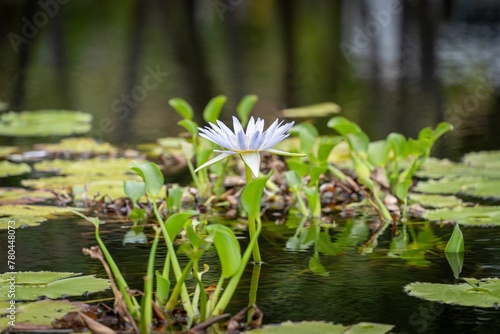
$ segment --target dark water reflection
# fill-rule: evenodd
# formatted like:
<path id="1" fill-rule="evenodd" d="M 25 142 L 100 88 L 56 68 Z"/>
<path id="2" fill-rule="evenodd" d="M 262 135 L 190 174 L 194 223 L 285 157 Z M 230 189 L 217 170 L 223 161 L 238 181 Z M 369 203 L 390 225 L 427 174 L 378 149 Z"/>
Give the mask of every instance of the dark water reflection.
<path id="1" fill-rule="evenodd" d="M 343 254 L 336 256 L 320 255 L 320 259 L 330 274 L 325 277 L 312 274 L 307 268 L 311 251 L 292 252 L 285 250 L 286 238 L 293 235 L 294 229 L 280 228 L 284 236 L 277 239 L 275 233 L 265 233 L 261 241 L 262 255 L 266 262 L 262 268 L 258 297 L 258 305 L 265 313 L 265 323 L 285 321 L 320 320 L 349 324 L 364 321 L 396 324 L 396 333 L 440 333 L 444 332 L 463 333 L 490 333 L 500 331 L 500 320 L 497 310 L 436 304 L 407 296 L 402 289 L 405 284 L 417 281 L 440 283 L 457 283 L 441 250 L 435 249 L 425 256 L 432 263 L 427 267 L 411 266 L 401 259 L 386 257 L 390 243 L 390 231 L 384 234 L 372 254 L 360 255 L 355 247 L 347 248 Z M 99 263 L 82 255 L 81 248 L 94 245 L 92 227 L 79 220 L 63 219 L 43 223 L 40 227 L 16 230 L 17 269 L 24 271 L 52 270 L 81 272 L 85 274 L 96 274 L 102 277 L 104 273 Z M 500 229 L 489 229 L 486 241 L 483 229 L 467 228 L 464 232 L 467 252 L 462 276 L 479 278 L 500 276 Z M 142 276 L 146 265 L 149 248 L 142 245 L 122 245 L 122 238 L 126 231 L 119 224 L 111 222 L 102 226 L 102 236 L 131 286 L 142 289 Z M 244 307 L 248 298 L 251 270 L 250 265 L 228 311 L 235 312 Z M 217 271 L 215 253 L 210 253 L 203 260 L 213 267 L 211 273 L 203 277 L 215 281 Z M 450 227 L 435 227 L 431 229 L 439 237 L 446 241 L 452 231 Z M 160 250 L 157 265 L 161 265 L 164 251 Z M 0 251 L 5 252 L 5 243 L 1 242 Z M 0 237 L 4 238 L 6 234 L 2 230 Z M 3 262 L 0 270 L 5 271 Z"/>
<path id="2" fill-rule="evenodd" d="M 268 1 L 133 1 L 71 1 L 59 6 L 55 15 L 46 15 L 37 0 L 0 1 L 0 36 L 0 75 L 0 100 L 8 102 L 13 110 L 52 108 L 78 109 L 95 115 L 93 137 L 123 144 L 151 141 L 161 136 L 174 136 L 182 130 L 175 123 L 180 119 L 167 104 L 169 98 L 180 96 L 190 101 L 199 114 L 210 97 L 222 93 L 230 97 L 222 118 L 229 119 L 239 99 L 246 93 L 257 93 L 261 99 L 255 114 L 270 119 L 280 115 L 280 109 L 328 101 L 340 103 L 345 116 L 357 122 L 375 139 L 381 139 L 393 130 L 414 136 L 420 128 L 447 119 L 458 129 L 444 141 L 437 154 L 457 158 L 471 150 L 498 149 L 500 118 L 500 5 L 493 1 L 346 1 L 305 2 L 284 0 Z M 30 35 L 25 25 L 44 14 L 49 18 Z"/>

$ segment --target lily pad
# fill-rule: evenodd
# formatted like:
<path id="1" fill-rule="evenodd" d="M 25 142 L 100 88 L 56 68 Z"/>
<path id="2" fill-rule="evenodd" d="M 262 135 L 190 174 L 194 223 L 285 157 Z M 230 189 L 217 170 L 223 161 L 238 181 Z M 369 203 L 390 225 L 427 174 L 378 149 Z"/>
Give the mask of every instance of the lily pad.
<path id="1" fill-rule="evenodd" d="M 459 206 L 463 204 L 462 200 L 455 196 L 447 196 L 431 194 L 410 194 L 409 197 L 410 200 L 418 203 L 425 207 L 432 207 L 436 208 L 451 207 Z"/>
<path id="2" fill-rule="evenodd" d="M 428 300 L 449 304 L 468 306 L 491 308 L 498 308 L 500 304 L 500 279 L 496 278 L 477 279 L 469 278 L 463 278 L 467 283 L 455 284 L 443 284 L 423 283 L 417 282 L 408 284 L 404 288 L 405 292 L 412 296 Z"/>
<path id="3" fill-rule="evenodd" d="M 479 152 L 472 152 L 465 155 L 462 160 L 464 164 L 477 167 L 490 168 L 496 168 L 500 167 L 500 151 L 483 151 Z"/>
<path id="4" fill-rule="evenodd" d="M 336 114 L 340 112 L 341 108 L 338 104 L 331 102 L 322 103 L 306 106 L 294 108 L 291 108 L 283 110 L 283 116 L 289 118 L 301 118 L 324 117 L 329 116 L 333 114 Z"/>
<path id="5" fill-rule="evenodd" d="M 267 325 L 262 328 L 244 332 L 248 334 L 252 333 L 279 334 L 300 334 L 304 333 L 313 334 L 322 334 L 327 333 L 332 334 L 353 333 L 376 334 L 380 333 L 380 334 L 388 332 L 395 327 L 392 325 L 364 322 L 359 323 L 351 326 L 347 326 L 317 321 L 305 321 L 298 323 L 293 323 L 289 321 L 288 322 L 284 322 L 278 325 Z"/>
<path id="6" fill-rule="evenodd" d="M 73 134 L 80 134 L 85 133 L 91 130 L 92 115 L 90 114 L 77 111 L 59 110 L 36 110 L 38 111 L 10 112 L 0 115 L 0 135 L 17 137 L 34 136 L 65 136 Z"/>
<path id="7" fill-rule="evenodd" d="M 421 169 L 416 174 L 417 176 L 422 177 L 437 178 L 435 179 L 446 177 L 457 177 L 470 176 L 481 177 L 500 178 L 500 169 L 488 168 L 482 168 L 478 166 L 473 166 L 462 163 L 457 163 L 446 159 L 440 160 L 433 158 L 429 158 L 423 165 Z"/>
<path id="8" fill-rule="evenodd" d="M 0 204 L 25 204 L 43 202 L 55 198 L 54 194 L 48 191 L 33 191 L 21 188 L 0 188 Z"/>
<path id="9" fill-rule="evenodd" d="M 0 229 L 6 229 L 8 225 L 8 221 L 12 220 L 16 222 L 16 229 L 24 225 L 39 225 L 40 222 L 44 221 L 48 218 L 53 218 L 59 215 L 69 214 L 73 213 L 67 208 L 51 206 L 25 205 L 2 205 L 0 208 L 0 217 Z"/>
<path id="10" fill-rule="evenodd" d="M 62 140 L 57 144 L 41 144 L 35 145 L 36 149 L 45 151 L 52 154 L 68 154 L 72 155 L 77 154 L 102 155 L 113 155 L 117 153 L 117 148 L 106 142 L 100 143 L 96 141 L 92 138 L 84 137 L 79 138 L 67 138 Z"/>
<path id="11" fill-rule="evenodd" d="M 453 221 L 459 224 L 464 225 L 484 226 L 493 225 L 500 225 L 500 206 L 476 206 L 474 207 L 458 207 L 451 209 L 445 209 L 429 210 L 423 213 L 423 218 L 434 221 Z"/>
<path id="12" fill-rule="evenodd" d="M 18 149 L 18 147 L 12 146 L 0 146 L 0 158 L 4 158 L 17 151 Z"/>
<path id="13" fill-rule="evenodd" d="M 82 311 L 86 306 L 86 304 L 80 303 L 70 302 L 66 300 L 42 300 L 42 301 L 23 303 L 16 303 L 16 323 L 24 323 L 36 325 L 45 325 L 50 326 L 53 320 L 63 317 L 66 314 L 70 312 Z M 0 302 L 0 331 L 4 328 L 8 327 L 9 318 L 5 317 L 9 312 L 8 308 L 11 304 L 8 302 Z"/>
<path id="14" fill-rule="evenodd" d="M 31 169 L 29 165 L 25 163 L 12 163 L 8 161 L 1 161 L 0 164 L 0 177 L 4 177 L 21 175 L 27 173 L 28 173 L 32 170 Z"/>
<path id="15" fill-rule="evenodd" d="M 35 300 L 41 296 L 45 296 L 52 299 L 61 298 L 69 296 L 78 296 L 89 293 L 102 291 L 110 287 L 110 282 L 106 279 L 96 278 L 94 275 L 76 276 L 80 273 L 62 272 L 30 272 L 8 273 L 0 275 L 0 281 L 4 283 L 0 287 L 0 300 L 4 301 L 9 300 L 8 295 L 10 284 L 5 282 L 10 278 L 15 276 L 15 300 Z"/>
<path id="16" fill-rule="evenodd" d="M 415 187 L 415 191 L 427 193 L 454 194 L 460 194 L 488 198 L 500 198 L 500 178 L 496 179 L 493 179 L 481 177 L 470 177 L 445 178 L 438 180 L 432 180 L 421 182 Z"/>

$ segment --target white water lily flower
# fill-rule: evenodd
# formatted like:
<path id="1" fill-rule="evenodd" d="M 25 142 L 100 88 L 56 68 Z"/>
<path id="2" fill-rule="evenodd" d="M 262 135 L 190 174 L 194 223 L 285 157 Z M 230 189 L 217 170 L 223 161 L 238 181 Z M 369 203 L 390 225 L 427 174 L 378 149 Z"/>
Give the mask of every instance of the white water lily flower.
<path id="1" fill-rule="evenodd" d="M 197 168 L 195 172 L 207 167 L 232 155 L 239 154 L 245 163 L 250 169 L 254 177 L 258 177 L 260 169 L 260 156 L 259 152 L 264 151 L 276 154 L 290 156 L 305 156 L 302 154 L 296 154 L 274 149 L 271 148 L 289 136 L 287 132 L 294 124 L 293 122 L 283 124 L 284 121 L 279 122 L 277 118 L 265 132 L 264 129 L 264 120 L 257 118 L 256 122 L 252 116 L 249 121 L 245 133 L 239 120 L 233 116 L 233 124 L 234 132 L 223 123 L 217 120 L 217 125 L 209 123 L 211 127 L 199 128 L 199 135 L 227 149 L 228 150 L 214 150 L 221 154 L 210 160 Z"/>

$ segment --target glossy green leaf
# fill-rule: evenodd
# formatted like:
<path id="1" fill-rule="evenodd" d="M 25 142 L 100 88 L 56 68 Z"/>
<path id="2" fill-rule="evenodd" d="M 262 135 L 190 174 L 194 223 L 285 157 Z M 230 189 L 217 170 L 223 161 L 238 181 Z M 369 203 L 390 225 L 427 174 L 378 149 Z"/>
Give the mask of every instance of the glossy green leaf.
<path id="1" fill-rule="evenodd" d="M 168 102 L 181 116 L 183 119 L 188 120 L 192 120 L 194 115 L 194 114 L 193 110 L 191 106 L 188 102 L 181 98 L 173 98 L 168 101 Z"/>
<path id="2" fill-rule="evenodd" d="M 215 124 L 217 120 L 218 119 L 222 109 L 228 98 L 224 95 L 218 95 L 210 100 L 203 112 L 203 116 L 204 120 L 208 123 L 213 123 Z"/>
<path id="3" fill-rule="evenodd" d="M 261 200 L 265 185 L 270 175 L 264 177 L 260 177 L 249 182 L 245 187 L 242 193 L 241 198 L 242 205 L 246 212 L 250 215 L 256 217 L 260 216 Z"/>
<path id="4" fill-rule="evenodd" d="M 125 194 L 129 197 L 134 204 L 143 196 L 145 195 L 146 191 L 146 186 L 144 182 L 139 182 L 131 180 L 132 181 L 125 181 L 123 182 L 123 186 Z"/>
<path id="5" fill-rule="evenodd" d="M 186 221 L 186 220 L 190 219 L 193 215 L 197 214 L 198 212 L 190 210 L 179 213 L 176 213 L 172 215 L 166 220 L 165 225 L 166 228 L 171 241 L 173 241 L 183 227 Z"/>
<path id="6" fill-rule="evenodd" d="M 463 268 L 464 262 L 464 254 L 465 253 L 462 252 L 458 253 L 445 253 L 446 258 L 450 267 L 451 268 L 454 275 L 455 279 L 458 279 L 461 272 Z"/>
<path id="7" fill-rule="evenodd" d="M 494 278 L 476 279 L 472 278 L 463 278 L 467 283 L 455 284 L 443 284 L 423 283 L 417 282 L 406 285 L 404 289 L 409 295 L 427 300 L 449 304 L 467 306 L 491 308 L 497 308 L 500 303 L 500 278 Z"/>
<path id="8" fill-rule="evenodd" d="M 397 157 L 401 156 L 402 157 L 406 156 L 406 139 L 404 135 L 397 133 L 390 133 L 387 138 L 387 142 L 390 144 L 392 149 L 394 153 L 394 156 Z"/>
<path id="9" fill-rule="evenodd" d="M 206 229 L 213 241 L 221 263 L 222 277 L 228 278 L 234 275 L 237 271 L 241 263 L 241 251 L 239 243 L 231 229 L 223 225 L 217 224 L 207 225 Z M 258 181 L 258 179 L 252 182 Z"/>
<path id="10" fill-rule="evenodd" d="M 158 166 L 154 163 L 151 162 L 141 163 L 142 164 L 132 163 L 130 168 L 140 176 L 144 181 L 146 185 L 146 190 L 149 195 L 153 196 L 157 196 L 157 195 L 163 186 L 164 182 L 164 178 Z"/>
<path id="11" fill-rule="evenodd" d="M 247 123 L 250 117 L 250 114 L 254 106 L 258 100 L 258 97 L 255 95 L 247 95 L 242 98 L 237 107 L 237 113 L 241 122 L 241 125 L 244 127 Z"/>
<path id="12" fill-rule="evenodd" d="M 194 138 L 198 133 L 198 125 L 197 123 L 193 121 L 188 119 L 185 119 L 180 121 L 179 120 L 178 124 L 185 128 Z"/>
<path id="13" fill-rule="evenodd" d="M 286 161 L 286 162 L 290 171 L 295 171 L 298 175 L 299 177 L 303 177 L 307 175 L 309 172 L 310 167 L 309 163 L 306 162 L 295 158 L 291 158 Z"/>
<path id="14" fill-rule="evenodd" d="M 323 137 L 319 140 L 319 144 L 317 152 L 317 158 L 320 162 L 324 162 L 328 161 L 328 159 L 332 150 L 336 145 L 340 143 L 342 139 L 341 138 L 341 137 L 336 136 L 338 137 Z"/>
<path id="15" fill-rule="evenodd" d="M 445 249 L 445 253 L 463 253 L 464 251 L 464 239 L 462 231 L 460 229 L 459 224 L 456 224 L 454 228 L 453 232 L 447 244 Z"/>
<path id="16" fill-rule="evenodd" d="M 298 190 L 299 189 L 302 187 L 302 180 L 298 173 L 294 170 L 290 170 L 285 173 L 285 177 L 289 188 Z"/>
<path id="17" fill-rule="evenodd" d="M 175 212 L 179 210 L 181 206 L 182 198 L 184 192 L 184 188 L 182 187 L 175 187 L 168 189 L 167 204 L 167 209 L 171 212 Z"/>
<path id="18" fill-rule="evenodd" d="M 301 145 L 301 152 L 305 153 L 312 154 L 315 143 L 319 135 L 318 131 L 315 126 L 310 123 L 301 123 L 291 128 L 289 132 L 293 134 L 297 134 L 299 137 Z"/>
<path id="19" fill-rule="evenodd" d="M 156 271 L 155 275 L 156 279 L 156 298 L 158 299 L 159 303 L 163 305 L 167 300 L 169 296 L 170 288 L 171 284 L 169 280 L 162 275 L 159 271 Z"/>
<path id="20" fill-rule="evenodd" d="M 387 162 L 389 151 L 391 149 L 391 145 L 388 141 L 384 140 L 372 142 L 368 144 L 368 158 L 371 163 L 376 167 L 384 167 Z"/>

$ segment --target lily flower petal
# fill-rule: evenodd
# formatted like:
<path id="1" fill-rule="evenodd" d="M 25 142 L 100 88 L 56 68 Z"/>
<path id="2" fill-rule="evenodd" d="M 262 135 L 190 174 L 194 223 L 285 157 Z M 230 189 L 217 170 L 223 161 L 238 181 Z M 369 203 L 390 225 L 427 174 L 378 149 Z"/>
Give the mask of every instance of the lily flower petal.
<path id="1" fill-rule="evenodd" d="M 213 158 L 200 166 L 194 171 L 195 173 L 204 168 L 209 167 L 209 166 L 218 162 L 226 158 L 231 155 L 235 154 L 237 153 L 228 153 L 224 152 Z"/>
<path id="2" fill-rule="evenodd" d="M 240 153 L 240 155 L 245 163 L 250 169 L 251 170 L 254 177 L 258 177 L 259 176 L 260 168 L 260 156 L 259 152 L 243 152 L 245 153 Z"/>

